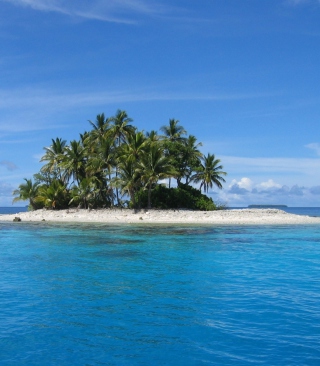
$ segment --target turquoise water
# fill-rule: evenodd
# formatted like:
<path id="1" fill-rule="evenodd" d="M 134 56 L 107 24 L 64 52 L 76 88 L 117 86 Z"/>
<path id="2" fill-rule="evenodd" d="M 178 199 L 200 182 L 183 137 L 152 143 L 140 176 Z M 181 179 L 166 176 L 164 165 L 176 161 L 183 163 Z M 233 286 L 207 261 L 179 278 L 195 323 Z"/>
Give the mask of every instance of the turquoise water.
<path id="1" fill-rule="evenodd" d="M 153 227 L 131 226 L 26 224 L 0 223 L 0 365 L 260 365 L 320 365 L 320 226 L 273 227 L 193 227 L 157 226 Z"/>

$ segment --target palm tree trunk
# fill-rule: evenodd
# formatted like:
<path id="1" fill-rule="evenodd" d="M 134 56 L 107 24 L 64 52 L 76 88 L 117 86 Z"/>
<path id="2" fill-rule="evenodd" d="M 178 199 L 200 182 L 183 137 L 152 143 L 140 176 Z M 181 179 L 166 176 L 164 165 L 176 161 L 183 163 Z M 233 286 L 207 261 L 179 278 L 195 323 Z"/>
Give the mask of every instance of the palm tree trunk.
<path id="1" fill-rule="evenodd" d="M 110 202 L 111 207 L 115 206 L 114 205 L 114 199 L 113 188 L 112 190 L 112 196 Z M 111 180 L 111 174 L 109 170 L 109 183 Z"/>
<path id="2" fill-rule="evenodd" d="M 117 186 L 116 188 L 116 193 L 117 201 L 117 205 L 120 206 L 119 197 L 119 192 Z M 118 175 L 118 164 L 116 167 L 116 179 Z M 118 148 L 120 148 L 120 138 L 118 138 Z"/>
<path id="3" fill-rule="evenodd" d="M 118 207 L 120 204 L 119 199 L 119 195 L 118 188 L 116 188 L 116 192 L 117 202 Z M 119 168 L 116 168 L 116 179 L 118 175 L 117 172 L 118 174 L 117 169 Z"/>
<path id="4" fill-rule="evenodd" d="M 151 184 L 150 182 L 148 189 L 148 209 L 151 209 Z"/>
<path id="5" fill-rule="evenodd" d="M 135 195 L 133 190 L 130 190 L 130 197 L 132 204 L 133 208 L 136 209 Z"/>

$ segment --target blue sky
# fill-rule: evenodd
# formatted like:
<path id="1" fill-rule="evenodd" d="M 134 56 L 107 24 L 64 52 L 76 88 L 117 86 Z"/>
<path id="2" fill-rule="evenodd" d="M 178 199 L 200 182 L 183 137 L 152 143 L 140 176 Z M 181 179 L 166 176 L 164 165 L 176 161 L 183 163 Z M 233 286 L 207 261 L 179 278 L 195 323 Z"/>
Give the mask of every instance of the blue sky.
<path id="1" fill-rule="evenodd" d="M 215 199 L 225 202 L 230 206 L 245 206 L 252 203 L 285 204 L 292 206 L 320 206 L 320 0 L 156 0 L 76 0 L 0 0 L 0 206 L 11 205 L 13 189 L 40 169 L 39 159 L 43 153 L 43 146 L 49 146 L 52 138 L 60 137 L 69 141 L 90 128 L 88 120 L 94 120 L 96 115 L 103 112 L 109 117 L 119 109 L 125 109 L 140 130 L 158 129 L 172 118 L 178 119 L 189 133 L 195 135 L 203 144 L 202 151 L 213 153 L 221 160 L 228 175 L 223 191 L 215 189 L 209 193 Z"/>

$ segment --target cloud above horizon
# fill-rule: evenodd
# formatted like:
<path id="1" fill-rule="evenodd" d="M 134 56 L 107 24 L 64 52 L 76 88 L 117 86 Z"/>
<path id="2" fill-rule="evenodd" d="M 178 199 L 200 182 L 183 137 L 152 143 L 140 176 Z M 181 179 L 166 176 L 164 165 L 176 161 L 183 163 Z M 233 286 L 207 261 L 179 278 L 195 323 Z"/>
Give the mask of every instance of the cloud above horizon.
<path id="1" fill-rule="evenodd" d="M 222 191 L 212 193 L 215 198 L 213 199 L 226 203 L 231 206 L 246 206 L 249 204 L 284 204 L 302 206 L 311 205 L 309 206 L 314 206 L 317 198 L 320 194 L 320 186 L 307 187 L 296 184 L 289 186 L 280 184 L 271 179 L 257 183 L 248 177 L 244 177 L 239 180 L 232 180 L 228 187 L 227 187 Z"/>

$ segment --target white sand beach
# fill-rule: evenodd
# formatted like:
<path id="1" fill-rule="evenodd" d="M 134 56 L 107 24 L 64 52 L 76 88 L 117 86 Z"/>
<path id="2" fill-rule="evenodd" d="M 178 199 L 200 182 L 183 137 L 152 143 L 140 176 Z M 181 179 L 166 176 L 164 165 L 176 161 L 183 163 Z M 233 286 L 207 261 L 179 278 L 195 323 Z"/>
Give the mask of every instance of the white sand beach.
<path id="1" fill-rule="evenodd" d="M 43 209 L 35 211 L 0 215 L 0 221 L 13 221 L 15 217 L 19 217 L 22 222 L 39 222 L 43 221 L 48 222 L 98 223 L 115 224 L 137 223 L 142 224 L 199 224 L 222 225 L 275 225 L 320 224 L 320 217 L 313 217 L 290 214 L 278 209 L 237 209 L 205 212 L 207 211 L 175 210 L 140 210 L 136 212 L 130 209 L 110 209 L 88 210 L 83 209 L 53 210 L 48 210 Z"/>

